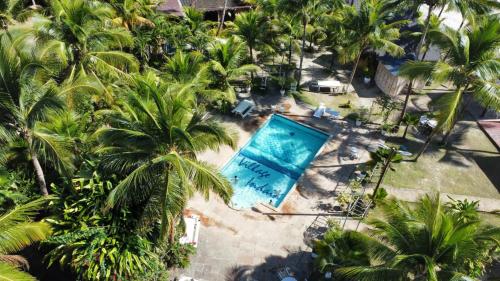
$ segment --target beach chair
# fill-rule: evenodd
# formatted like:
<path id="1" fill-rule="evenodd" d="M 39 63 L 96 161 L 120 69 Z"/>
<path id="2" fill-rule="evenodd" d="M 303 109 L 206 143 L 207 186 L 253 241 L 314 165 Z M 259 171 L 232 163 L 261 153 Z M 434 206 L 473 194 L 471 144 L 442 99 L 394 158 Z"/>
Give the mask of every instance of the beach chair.
<path id="1" fill-rule="evenodd" d="M 333 120 L 336 120 L 341 118 L 340 114 L 339 112 L 329 108 L 327 108 L 326 107 L 325 112 L 329 114 L 329 118 Z"/>
<path id="2" fill-rule="evenodd" d="M 313 117 L 317 118 L 321 118 L 324 115 L 326 108 L 323 103 L 320 103 L 320 104 L 313 114 Z"/>
<path id="3" fill-rule="evenodd" d="M 252 101 L 248 100 L 242 100 L 232 111 L 233 114 L 239 115 L 243 118 L 244 118 L 250 114 L 255 107 L 255 105 Z"/>

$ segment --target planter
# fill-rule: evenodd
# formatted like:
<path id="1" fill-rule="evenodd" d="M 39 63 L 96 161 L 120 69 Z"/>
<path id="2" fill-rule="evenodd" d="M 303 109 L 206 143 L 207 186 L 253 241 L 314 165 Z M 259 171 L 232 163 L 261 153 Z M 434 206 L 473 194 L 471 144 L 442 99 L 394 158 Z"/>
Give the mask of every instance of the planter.
<path id="1" fill-rule="evenodd" d="M 369 83 L 370 85 L 371 79 L 370 77 L 364 77 L 363 80 L 364 80 L 364 84 L 368 85 Z"/>
<path id="2" fill-rule="evenodd" d="M 362 121 L 358 119 L 355 121 L 356 126 L 361 126 L 362 125 Z"/>
<path id="3" fill-rule="evenodd" d="M 281 88 L 280 93 L 282 97 L 284 96 L 286 91 L 284 90 L 286 89 L 282 89 Z"/>

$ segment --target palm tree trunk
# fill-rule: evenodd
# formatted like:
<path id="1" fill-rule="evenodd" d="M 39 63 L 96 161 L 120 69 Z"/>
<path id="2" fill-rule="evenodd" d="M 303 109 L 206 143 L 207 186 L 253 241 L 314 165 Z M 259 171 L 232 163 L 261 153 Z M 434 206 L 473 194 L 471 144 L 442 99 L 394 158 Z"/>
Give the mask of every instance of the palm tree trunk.
<path id="1" fill-rule="evenodd" d="M 303 29 L 302 40 L 301 53 L 299 67 L 298 79 L 298 84 L 300 87 L 302 75 L 302 70 L 304 55 L 306 39 L 306 33 L 307 21 L 304 15 L 303 20 Z"/>
<path id="2" fill-rule="evenodd" d="M 372 198 L 376 198 L 375 197 L 382 182 L 393 158 L 397 152 L 397 150 L 395 149 L 391 149 L 391 152 L 385 160 L 379 180 L 378 180 L 373 193 Z"/>
<path id="3" fill-rule="evenodd" d="M 406 139 L 407 132 L 410 125 L 406 125 L 403 136 L 403 137 L 401 138 Z"/>
<path id="4" fill-rule="evenodd" d="M 249 45 L 249 53 L 251 61 L 251 64 L 254 64 L 253 51 L 253 47 L 250 43 Z M 251 76 L 251 77 L 252 82 L 254 78 L 253 71 L 250 72 Z"/>
<path id="5" fill-rule="evenodd" d="M 216 36 L 218 36 L 224 24 L 225 18 L 227 7 L 228 0 L 225 0 L 224 3 L 224 5 L 221 18 L 216 34 Z"/>
<path id="6" fill-rule="evenodd" d="M 419 158 L 426 150 L 435 134 L 437 133 L 437 128 L 435 128 L 431 133 L 420 150 L 417 154 L 415 158 L 412 160 L 415 162 L 417 162 Z"/>
<path id="7" fill-rule="evenodd" d="M 400 125 L 403 119 L 405 114 L 406 114 L 408 102 L 409 102 L 409 98 L 412 91 L 413 80 L 411 80 L 408 85 L 408 86 L 405 99 L 401 113 L 398 121 L 397 126 L 401 126 Z"/>
<path id="8" fill-rule="evenodd" d="M 293 43 L 293 36 L 290 36 L 289 44 L 288 55 L 288 64 L 291 65 L 292 61 L 292 57 L 293 45 L 292 47 Z"/>
<path id="9" fill-rule="evenodd" d="M 438 15 L 438 19 L 439 19 L 444 11 L 444 10 L 446 6 L 447 5 L 442 5 L 441 9 Z"/>
<path id="10" fill-rule="evenodd" d="M 172 245 L 175 241 L 175 221 L 174 221 L 170 224 L 169 231 L 169 243 Z"/>
<path id="11" fill-rule="evenodd" d="M 447 145 L 449 138 L 455 126 L 459 119 L 460 118 L 462 117 L 466 109 L 472 100 L 472 96 L 468 98 L 468 99 L 462 106 L 459 110 L 455 119 L 454 120 L 452 125 L 445 135 L 444 135 L 442 141 L 441 139 L 441 144 L 443 145 Z M 464 91 L 468 88 L 468 83 L 466 86 L 465 84 Z"/>
<path id="12" fill-rule="evenodd" d="M 432 4 L 429 8 L 428 14 L 425 21 L 424 31 L 415 51 L 417 61 L 418 59 L 419 61 L 420 52 L 422 47 L 425 42 L 426 37 L 429 29 L 430 24 L 430 20 L 434 6 Z"/>
<path id="13" fill-rule="evenodd" d="M 351 74 L 348 82 L 346 86 L 345 92 L 347 93 L 350 85 L 352 84 L 360 59 L 364 48 L 361 48 L 361 49 L 357 57 Z"/>
<path id="14" fill-rule="evenodd" d="M 43 170 L 38 159 L 36 152 L 32 151 L 30 153 L 32 165 L 33 165 L 35 172 L 37 181 L 39 185 L 40 191 L 43 196 L 47 196 L 49 195 L 45 179 Z"/>

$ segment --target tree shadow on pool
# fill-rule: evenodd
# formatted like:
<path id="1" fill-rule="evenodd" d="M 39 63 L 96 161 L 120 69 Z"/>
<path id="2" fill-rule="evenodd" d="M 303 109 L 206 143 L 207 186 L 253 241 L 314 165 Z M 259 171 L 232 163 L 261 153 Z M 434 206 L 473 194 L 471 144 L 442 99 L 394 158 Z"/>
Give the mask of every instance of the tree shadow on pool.
<path id="1" fill-rule="evenodd" d="M 227 272 L 224 281 L 277 281 L 281 280 L 278 273 L 288 266 L 290 272 L 294 274 L 294 278 L 298 280 L 303 280 L 309 276 L 312 268 L 312 262 L 311 253 L 299 248 L 295 249 L 286 249 L 288 254 L 284 258 L 283 256 L 271 255 L 265 258 L 264 262 L 255 266 L 240 265 L 236 265 Z"/>

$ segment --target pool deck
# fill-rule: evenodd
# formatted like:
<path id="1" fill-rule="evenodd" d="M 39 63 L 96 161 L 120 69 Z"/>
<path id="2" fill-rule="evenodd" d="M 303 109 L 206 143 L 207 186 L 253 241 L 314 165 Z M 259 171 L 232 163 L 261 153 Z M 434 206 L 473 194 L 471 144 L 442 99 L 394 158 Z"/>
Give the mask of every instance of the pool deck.
<path id="1" fill-rule="evenodd" d="M 370 129 L 355 127 L 344 121 L 319 120 L 313 118 L 311 109 L 287 99 L 278 97 L 293 103 L 289 117 L 325 131 L 333 136 L 303 175 L 277 211 L 288 215 L 272 215 L 273 210 L 261 205 L 249 210 L 233 210 L 214 196 L 207 202 L 200 196 L 195 196 L 189 203 L 187 213 L 200 214 L 202 223 L 197 254 L 192 257 L 190 267 L 174 273 L 208 281 L 237 280 L 278 280 L 277 270 L 287 266 L 297 273 L 298 278 L 305 276 L 306 264 L 311 262 L 310 249 L 307 244 L 309 232 L 315 231 L 317 215 L 326 213 L 332 208 L 334 191 L 340 188 L 354 170 L 357 163 L 365 162 L 369 157 L 365 149 L 377 139 Z M 245 144 L 254 132 L 267 118 L 272 101 L 266 100 L 267 97 L 256 101 L 258 108 L 257 114 L 244 120 L 225 117 L 222 122 L 239 132 L 240 138 L 238 144 L 239 149 Z M 199 155 L 199 159 L 221 167 L 234 155 L 235 151 L 228 147 L 223 147 L 217 152 L 210 151 Z M 352 161 L 346 157 L 349 146 L 356 146 L 360 152 L 360 159 Z M 355 228 L 358 221 L 348 221 L 347 228 Z"/>

